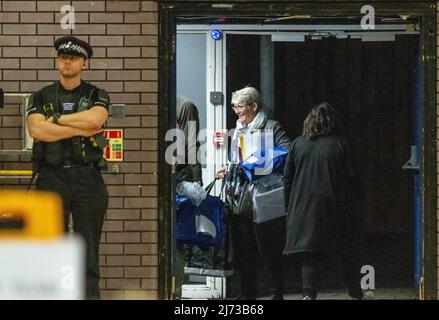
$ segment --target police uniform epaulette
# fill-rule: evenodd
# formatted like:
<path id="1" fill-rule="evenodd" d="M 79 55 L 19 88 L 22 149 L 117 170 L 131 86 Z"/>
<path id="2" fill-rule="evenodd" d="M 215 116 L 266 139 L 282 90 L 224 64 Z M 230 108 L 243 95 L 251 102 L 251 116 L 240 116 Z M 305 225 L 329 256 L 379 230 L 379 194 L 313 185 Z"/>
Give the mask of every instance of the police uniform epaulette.
<path id="1" fill-rule="evenodd" d="M 39 90 L 34 93 L 35 94 L 43 94 L 49 92 L 50 92 L 55 89 L 58 81 L 54 81 L 54 82 L 50 84 L 45 86 Z"/>
<path id="2" fill-rule="evenodd" d="M 60 83 L 59 80 L 57 80 L 53 82 L 52 83 L 45 86 L 38 91 L 40 92 L 53 89 L 57 87 Z M 81 83 L 81 85 L 94 89 L 97 89 L 97 87 L 89 82 L 82 80 Z"/>
<path id="3" fill-rule="evenodd" d="M 97 87 L 89 82 L 85 81 L 81 82 L 84 83 L 82 84 L 88 87 L 96 90 L 97 88 Z"/>

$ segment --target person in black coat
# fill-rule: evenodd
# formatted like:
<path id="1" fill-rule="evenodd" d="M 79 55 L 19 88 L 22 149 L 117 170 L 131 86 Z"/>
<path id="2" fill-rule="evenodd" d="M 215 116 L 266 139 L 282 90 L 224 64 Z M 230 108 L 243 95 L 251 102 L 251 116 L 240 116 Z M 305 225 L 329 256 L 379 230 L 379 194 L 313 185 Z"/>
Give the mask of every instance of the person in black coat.
<path id="1" fill-rule="evenodd" d="M 301 260 L 302 270 L 302 284 L 304 300 L 317 298 L 317 278 L 327 258 L 331 258 L 342 270 L 351 298 L 361 299 L 363 294 L 360 284 L 360 267 L 358 263 L 358 224 L 359 212 L 355 205 L 358 201 L 357 185 L 355 179 L 351 147 L 347 140 L 339 134 L 338 124 L 332 107 L 327 103 L 321 103 L 313 108 L 305 120 L 302 135 L 295 139 L 291 145 L 284 170 L 286 208 L 288 213 L 286 239 L 284 254 L 293 255 Z"/>

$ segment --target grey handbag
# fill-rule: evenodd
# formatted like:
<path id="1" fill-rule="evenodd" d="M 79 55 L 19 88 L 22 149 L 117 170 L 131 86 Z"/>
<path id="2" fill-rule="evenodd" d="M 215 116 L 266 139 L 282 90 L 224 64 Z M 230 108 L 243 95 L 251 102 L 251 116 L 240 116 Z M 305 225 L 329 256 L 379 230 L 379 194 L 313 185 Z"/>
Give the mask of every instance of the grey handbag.
<path id="1" fill-rule="evenodd" d="M 283 176 L 276 173 L 270 174 L 260 178 L 254 182 L 254 188 L 252 197 L 253 209 L 253 221 L 256 223 L 260 223 L 275 219 L 286 215 L 286 212 L 284 204 L 284 185 Z"/>

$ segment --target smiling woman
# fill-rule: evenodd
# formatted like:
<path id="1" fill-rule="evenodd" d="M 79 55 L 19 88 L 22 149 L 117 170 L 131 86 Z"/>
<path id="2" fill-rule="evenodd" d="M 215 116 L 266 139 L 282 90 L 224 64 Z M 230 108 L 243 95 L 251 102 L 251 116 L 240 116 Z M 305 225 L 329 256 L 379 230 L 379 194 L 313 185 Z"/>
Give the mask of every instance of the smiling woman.
<path id="1" fill-rule="evenodd" d="M 240 163 L 254 152 L 264 153 L 271 147 L 282 147 L 289 148 L 290 140 L 286 135 L 279 122 L 270 120 L 263 109 L 259 92 L 253 87 L 247 87 L 233 92 L 231 100 L 234 111 L 238 118 L 231 146 L 232 159 L 229 170 L 225 167 L 218 172 L 217 176 L 221 178 L 225 176 L 226 184 L 235 188 L 226 187 L 226 201 L 234 213 L 231 222 L 231 230 L 236 270 L 241 274 L 241 299 L 256 299 L 258 282 L 256 265 L 261 260 L 264 267 L 265 274 L 271 285 L 271 299 L 283 300 L 283 276 L 282 267 L 283 263 L 281 255 L 284 243 L 285 221 L 281 216 L 262 223 L 255 223 L 253 217 L 253 184 L 248 181 Z M 265 144 L 261 144 L 262 139 L 264 140 Z"/>
<path id="2" fill-rule="evenodd" d="M 246 87 L 242 89 L 233 93 L 232 98 L 232 107 L 239 120 L 243 125 L 247 125 L 251 123 L 261 109 L 261 102 L 259 92 L 255 88 L 251 87 Z"/>

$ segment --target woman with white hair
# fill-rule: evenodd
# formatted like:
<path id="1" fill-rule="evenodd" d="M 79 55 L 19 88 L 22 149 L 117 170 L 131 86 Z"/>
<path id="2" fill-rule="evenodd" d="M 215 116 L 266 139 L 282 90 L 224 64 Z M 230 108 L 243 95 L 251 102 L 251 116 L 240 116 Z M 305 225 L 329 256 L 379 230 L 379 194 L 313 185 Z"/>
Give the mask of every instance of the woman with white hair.
<path id="1" fill-rule="evenodd" d="M 245 182 L 247 178 L 240 164 L 240 160 L 244 160 L 255 151 L 259 151 L 263 148 L 282 146 L 288 148 L 291 142 L 279 122 L 269 119 L 267 115 L 263 110 L 259 92 L 254 87 L 246 87 L 240 90 L 233 92 L 231 101 L 233 109 L 238 118 L 231 146 L 231 163 L 229 167 L 225 167 L 216 174 L 218 178 L 226 177 L 226 181 L 232 182 L 241 181 L 245 187 L 239 193 L 234 190 L 226 190 L 226 201 L 235 213 L 232 217 L 231 224 L 232 242 L 235 255 L 235 269 L 239 270 L 241 277 L 241 294 L 240 299 L 256 299 L 257 293 L 257 258 L 261 259 L 271 284 L 272 299 L 283 299 L 283 267 L 282 250 L 284 245 L 285 223 L 285 217 L 281 217 L 260 223 L 253 223 L 253 210 L 250 184 Z M 274 140 L 266 142 L 264 147 L 254 141 L 261 141 L 255 137 L 262 132 L 265 138 Z M 248 193 L 249 205 L 237 205 L 237 199 Z"/>

